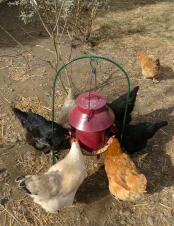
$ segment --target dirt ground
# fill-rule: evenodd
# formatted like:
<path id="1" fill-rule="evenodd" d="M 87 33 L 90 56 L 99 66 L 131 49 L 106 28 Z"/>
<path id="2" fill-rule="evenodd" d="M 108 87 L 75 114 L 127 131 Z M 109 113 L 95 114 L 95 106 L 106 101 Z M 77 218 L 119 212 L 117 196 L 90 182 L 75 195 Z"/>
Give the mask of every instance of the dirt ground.
<path id="1" fill-rule="evenodd" d="M 25 192 L 18 189 L 15 180 L 19 175 L 34 174 L 45 172 L 51 165 L 51 156 L 35 150 L 25 142 L 25 132 L 10 110 L 10 105 L 15 105 L 24 110 L 30 109 L 50 119 L 52 103 L 52 86 L 55 73 L 50 67 L 48 61 L 55 61 L 54 49 L 49 39 L 39 24 L 25 25 L 16 18 L 18 12 L 13 8 L 9 8 L 4 5 L 0 5 L 0 24 L 21 43 L 20 47 L 1 29 L 0 34 L 0 192 L 0 225 L 42 225 L 93 225 L 100 226 L 123 225 L 127 226 L 131 225 L 140 226 L 146 225 L 163 226 L 174 225 L 174 142 L 171 138 L 174 134 L 174 36 L 174 1 L 140 1 L 136 0 L 128 1 L 113 1 L 109 10 L 98 15 L 93 24 L 92 44 L 75 43 L 71 57 L 87 55 L 96 55 L 108 57 L 121 65 L 128 72 L 132 89 L 136 85 L 140 86 L 133 116 L 133 122 L 168 120 L 168 126 L 160 129 L 148 143 L 146 148 L 132 157 L 140 171 L 147 177 L 148 183 L 147 191 L 141 199 L 135 202 L 124 202 L 116 200 L 111 196 L 108 189 L 107 180 L 103 166 L 103 155 L 99 160 L 94 157 L 85 157 L 88 173 L 88 177 L 80 188 L 76 196 L 75 207 L 61 209 L 55 214 L 48 214 L 28 197 Z M 127 90 L 127 81 L 120 70 L 106 61 L 99 61 L 97 68 L 97 90 L 105 95 L 111 101 Z M 150 80 L 142 80 L 139 62 L 136 56 L 138 51 L 152 54 L 160 58 L 161 68 L 159 83 L 154 83 Z M 88 90 L 89 73 L 91 69 L 88 60 L 82 60 L 72 64 L 72 78 L 75 85 L 77 94 Z M 66 94 L 57 80 L 56 90 L 55 117 L 58 120 L 58 113 Z M 69 40 L 65 38 L 61 51 L 65 59 L 70 48 Z M 66 155 L 67 150 L 61 150 L 59 159 Z M 67 82 L 63 72 L 62 77 L 67 88 Z"/>

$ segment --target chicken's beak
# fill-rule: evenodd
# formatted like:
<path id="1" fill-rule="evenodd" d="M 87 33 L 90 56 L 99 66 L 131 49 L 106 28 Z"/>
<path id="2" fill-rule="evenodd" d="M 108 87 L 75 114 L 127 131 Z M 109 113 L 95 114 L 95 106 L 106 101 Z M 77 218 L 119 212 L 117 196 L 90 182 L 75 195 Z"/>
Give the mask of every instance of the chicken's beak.
<path id="1" fill-rule="evenodd" d="M 76 142 L 76 138 L 73 137 L 70 141 L 71 146 L 73 142 Z"/>

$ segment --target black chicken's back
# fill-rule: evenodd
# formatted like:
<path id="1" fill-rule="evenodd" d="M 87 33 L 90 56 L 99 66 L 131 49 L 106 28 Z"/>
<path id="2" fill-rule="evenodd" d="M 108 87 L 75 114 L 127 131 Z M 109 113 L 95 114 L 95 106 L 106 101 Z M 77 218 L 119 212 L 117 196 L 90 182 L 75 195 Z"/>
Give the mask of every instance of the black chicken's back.
<path id="1" fill-rule="evenodd" d="M 54 130 L 52 130 L 52 122 L 47 120 L 43 117 L 38 114 L 32 113 L 31 111 L 27 112 L 24 112 L 16 108 L 12 108 L 13 111 L 17 117 L 20 121 L 22 125 L 27 131 L 27 135 L 26 135 L 28 143 L 32 145 L 38 149 L 42 149 L 47 146 L 48 147 L 50 147 L 55 150 L 64 142 L 65 135 L 68 135 L 68 130 L 60 125 L 54 122 Z"/>
<path id="2" fill-rule="evenodd" d="M 166 121 L 162 121 L 160 122 L 156 122 L 152 123 L 150 122 L 138 123 L 134 125 L 126 125 L 124 133 L 122 142 L 122 146 L 129 152 L 127 153 L 132 153 L 140 150 L 146 147 L 146 146 L 148 139 L 152 138 L 154 135 L 160 128 L 168 125 L 168 122 Z"/>
<path id="3" fill-rule="evenodd" d="M 126 105 L 127 93 L 125 93 L 115 100 L 109 104 L 108 104 L 110 108 L 111 108 L 114 113 L 115 117 L 115 122 L 117 126 L 121 129 L 124 116 L 125 106 Z M 127 125 L 131 120 L 131 115 L 130 115 L 134 108 L 137 95 L 138 89 L 139 91 L 139 86 L 137 86 L 132 90 L 131 90 L 129 98 L 127 113 L 126 121 Z"/>

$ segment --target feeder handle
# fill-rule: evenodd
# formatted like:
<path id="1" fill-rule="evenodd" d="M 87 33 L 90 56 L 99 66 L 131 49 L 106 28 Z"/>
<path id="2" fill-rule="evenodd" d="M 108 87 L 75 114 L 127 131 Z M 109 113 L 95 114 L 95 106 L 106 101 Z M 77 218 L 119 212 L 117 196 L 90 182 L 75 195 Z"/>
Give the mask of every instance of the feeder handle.
<path id="1" fill-rule="evenodd" d="M 94 76 L 95 78 L 95 93 L 96 91 L 96 68 L 92 66 L 91 61 L 93 60 L 91 59 L 90 63 L 92 68 L 92 72 L 90 76 L 90 79 L 89 92 L 88 107 L 88 120 L 90 120 L 92 113 L 90 111 L 90 107 L 91 93 L 92 79 Z"/>
<path id="2" fill-rule="evenodd" d="M 55 87 L 57 78 L 62 70 L 68 65 L 73 62 L 77 61 L 78 60 L 90 58 L 92 61 L 96 61 L 96 59 L 106 60 L 107 61 L 113 64 L 121 70 L 124 74 L 127 80 L 128 86 L 128 93 L 127 93 L 125 109 L 124 113 L 123 124 L 122 131 L 120 137 L 120 141 L 122 141 L 122 139 L 125 127 L 126 122 L 126 118 L 128 106 L 128 104 L 130 93 L 130 83 L 128 75 L 126 72 L 119 64 L 108 58 L 100 56 L 82 56 L 80 57 L 74 58 L 69 61 L 61 66 L 57 72 L 55 78 L 54 77 L 53 88 L 52 105 L 52 132 L 54 129 L 54 110 L 55 92 Z"/>
<path id="3" fill-rule="evenodd" d="M 95 93 L 96 91 L 96 68 L 97 67 L 93 66 L 92 62 L 94 62 L 94 60 L 97 64 L 98 66 L 98 62 L 95 58 L 91 58 L 90 61 L 90 65 L 92 69 L 91 77 L 95 76 Z M 90 85 L 90 90 L 91 88 L 91 83 Z"/>
<path id="4" fill-rule="evenodd" d="M 95 58 L 91 58 L 90 61 L 90 65 L 93 71 L 94 70 L 96 73 L 96 69 L 93 65 L 92 62 L 94 62 L 94 60 L 97 64 L 98 66 L 98 62 Z"/>

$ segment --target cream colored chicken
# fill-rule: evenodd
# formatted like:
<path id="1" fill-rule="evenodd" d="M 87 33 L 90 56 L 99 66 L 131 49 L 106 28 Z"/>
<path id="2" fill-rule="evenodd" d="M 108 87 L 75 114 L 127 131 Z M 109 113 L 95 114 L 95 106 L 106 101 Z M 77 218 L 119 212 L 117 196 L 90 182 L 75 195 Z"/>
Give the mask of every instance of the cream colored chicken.
<path id="1" fill-rule="evenodd" d="M 21 177 L 17 179 L 20 188 L 24 188 L 30 195 L 33 198 L 34 202 L 42 206 L 46 211 L 51 212 L 56 212 L 59 208 L 72 205 L 73 203 L 74 197 L 80 185 L 87 176 L 87 174 L 83 156 L 78 142 L 73 137 L 72 145 L 70 150 L 66 157 L 62 160 L 58 162 L 49 169 L 45 174 L 41 175 L 29 175 L 22 178 Z"/>

